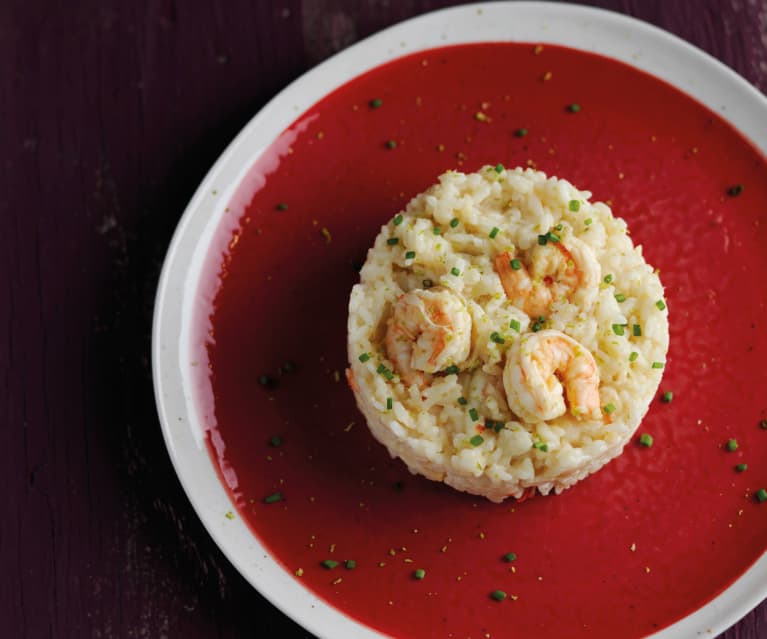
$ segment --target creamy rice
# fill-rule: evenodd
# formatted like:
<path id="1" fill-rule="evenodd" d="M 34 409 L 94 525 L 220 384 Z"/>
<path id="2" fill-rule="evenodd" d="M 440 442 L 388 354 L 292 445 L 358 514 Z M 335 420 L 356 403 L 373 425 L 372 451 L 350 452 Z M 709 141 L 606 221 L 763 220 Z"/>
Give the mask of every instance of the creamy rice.
<path id="1" fill-rule="evenodd" d="M 668 346 L 668 321 L 660 278 L 643 259 L 641 246 L 633 247 L 626 225 L 603 202 L 590 203 L 591 194 L 538 171 L 487 166 L 472 175 L 449 171 L 381 229 L 362 269 L 360 283 L 352 288 L 348 320 L 349 382 L 373 435 L 414 472 L 497 502 L 536 488 L 541 493 L 560 492 L 617 456 L 635 432 L 660 382 Z M 536 331 L 563 332 L 592 354 L 599 371 L 599 417 L 576 416 L 571 411 L 546 421 L 512 413 L 503 384 L 504 364 Z M 388 323 L 399 297 L 417 289 L 448 290 L 464 305 L 472 320 L 469 357 L 432 375 L 425 385 L 405 383 L 399 364 L 389 358 L 385 341 Z M 595 258 L 595 274 L 569 295 L 555 294 L 543 319 L 527 314 L 507 296 L 493 260 L 507 252 L 525 263 L 545 241 L 577 244 Z"/>

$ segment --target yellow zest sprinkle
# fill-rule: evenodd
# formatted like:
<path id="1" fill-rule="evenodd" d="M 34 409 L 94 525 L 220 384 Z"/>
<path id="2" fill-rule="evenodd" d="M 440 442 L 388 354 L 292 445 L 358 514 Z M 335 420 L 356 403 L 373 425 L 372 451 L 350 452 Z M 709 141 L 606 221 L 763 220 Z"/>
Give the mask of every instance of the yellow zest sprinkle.
<path id="1" fill-rule="evenodd" d="M 233 520 L 235 516 L 234 516 L 233 512 L 229 511 L 228 511 L 225 513 L 225 517 L 230 520 Z"/>
<path id="2" fill-rule="evenodd" d="M 475 113 L 474 117 L 477 121 L 484 122 L 490 122 L 491 120 L 486 114 L 480 111 L 479 111 Z"/>
<path id="3" fill-rule="evenodd" d="M 304 572 L 302 568 L 299 568 L 294 571 L 295 576 L 300 577 L 304 574 Z"/>

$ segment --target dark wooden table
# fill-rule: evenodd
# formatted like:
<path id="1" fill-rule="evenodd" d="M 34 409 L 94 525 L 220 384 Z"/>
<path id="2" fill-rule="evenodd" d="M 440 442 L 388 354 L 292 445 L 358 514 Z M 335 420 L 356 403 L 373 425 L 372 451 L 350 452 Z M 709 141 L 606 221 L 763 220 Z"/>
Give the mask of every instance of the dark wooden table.
<path id="1" fill-rule="evenodd" d="M 183 209 L 207 169 L 249 117 L 286 84 L 323 59 L 368 34 L 413 15 L 453 3 L 435 0 L 337 0 L 231 1 L 206 9 L 172 0 L 116 1 L 78 3 L 0 2 L 0 147 L 4 166 L 0 179 L 0 256 L 4 273 L 0 306 L 0 364 L 2 369 L 0 470 L 4 515 L 0 521 L 0 632 L 3 637 L 182 637 L 309 636 L 267 603 L 234 570 L 204 531 L 181 489 L 165 451 L 154 406 L 149 359 L 150 323 L 155 287 L 165 250 Z M 763 0 L 602 0 L 589 4 L 629 13 L 678 34 L 728 64 L 764 92 L 767 88 L 767 2 Z M 722 636 L 732 639 L 767 637 L 767 602 Z"/>

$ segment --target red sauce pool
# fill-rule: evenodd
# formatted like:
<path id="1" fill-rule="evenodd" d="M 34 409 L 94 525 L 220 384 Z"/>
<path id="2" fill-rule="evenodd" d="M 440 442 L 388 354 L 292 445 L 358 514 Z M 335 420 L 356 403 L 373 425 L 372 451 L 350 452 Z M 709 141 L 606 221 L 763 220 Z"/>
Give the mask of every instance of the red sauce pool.
<path id="1" fill-rule="evenodd" d="M 753 492 L 767 485 L 767 431 L 758 427 L 767 407 L 765 299 L 761 282 L 767 275 L 767 252 L 763 251 L 767 179 L 765 158 L 718 116 L 663 82 L 610 59 L 549 45 L 536 55 L 531 44 L 484 44 L 444 48 L 402 58 L 361 76 L 311 107 L 255 166 L 218 238 L 223 251 L 213 250 L 208 260 L 210 311 L 197 318 L 201 338 L 192 351 L 209 364 L 198 384 L 208 417 L 210 451 L 241 516 L 289 573 L 302 568 L 301 583 L 350 616 L 395 637 L 640 637 L 676 621 L 722 591 L 767 549 L 767 503 L 758 505 Z M 640 430 L 655 436 L 651 450 L 631 444 L 620 458 L 561 496 L 497 505 L 412 475 L 370 436 L 344 382 L 347 299 L 360 263 L 379 228 L 447 168 L 469 171 L 500 162 L 510 167 L 531 163 L 611 202 L 662 277 L 670 310 L 671 345 L 661 391 L 673 390 L 673 403 L 654 402 Z M 356 559 L 356 569 L 324 570 L 321 561 Z M 278 381 L 277 389 L 263 388 L 257 380 L 266 373 Z M 488 596 L 498 588 L 515 597 L 497 603 Z M 262 499 L 279 490 L 286 500 L 266 505 Z M 723 442 L 737 437 L 738 451 L 725 452 Z M 726 195 L 735 183 L 746 187 L 739 196 Z M 411 577 L 416 567 L 427 570 L 423 581 Z M 510 551 L 519 557 L 511 565 L 501 560 Z M 279 373 L 286 362 L 295 362 L 295 371 Z M 283 439 L 279 448 L 268 445 L 275 434 Z M 576 114 L 565 109 L 572 102 L 582 107 Z M 739 462 L 748 463 L 747 472 L 734 472 Z"/>

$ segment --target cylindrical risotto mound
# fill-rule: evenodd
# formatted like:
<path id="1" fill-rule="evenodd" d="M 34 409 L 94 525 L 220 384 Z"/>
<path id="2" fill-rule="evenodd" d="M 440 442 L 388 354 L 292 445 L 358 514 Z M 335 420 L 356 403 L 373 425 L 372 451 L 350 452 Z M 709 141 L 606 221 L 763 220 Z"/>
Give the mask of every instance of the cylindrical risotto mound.
<path id="1" fill-rule="evenodd" d="M 501 165 L 470 174 L 449 171 L 381 229 L 362 269 L 360 283 L 352 288 L 348 317 L 349 384 L 374 436 L 415 473 L 494 501 L 540 493 L 561 492 L 619 455 L 638 427 L 660 383 L 668 345 L 668 320 L 661 281 L 629 237 L 625 221 L 614 217 L 607 204 L 589 202 L 590 193 L 531 169 L 506 170 Z"/>

